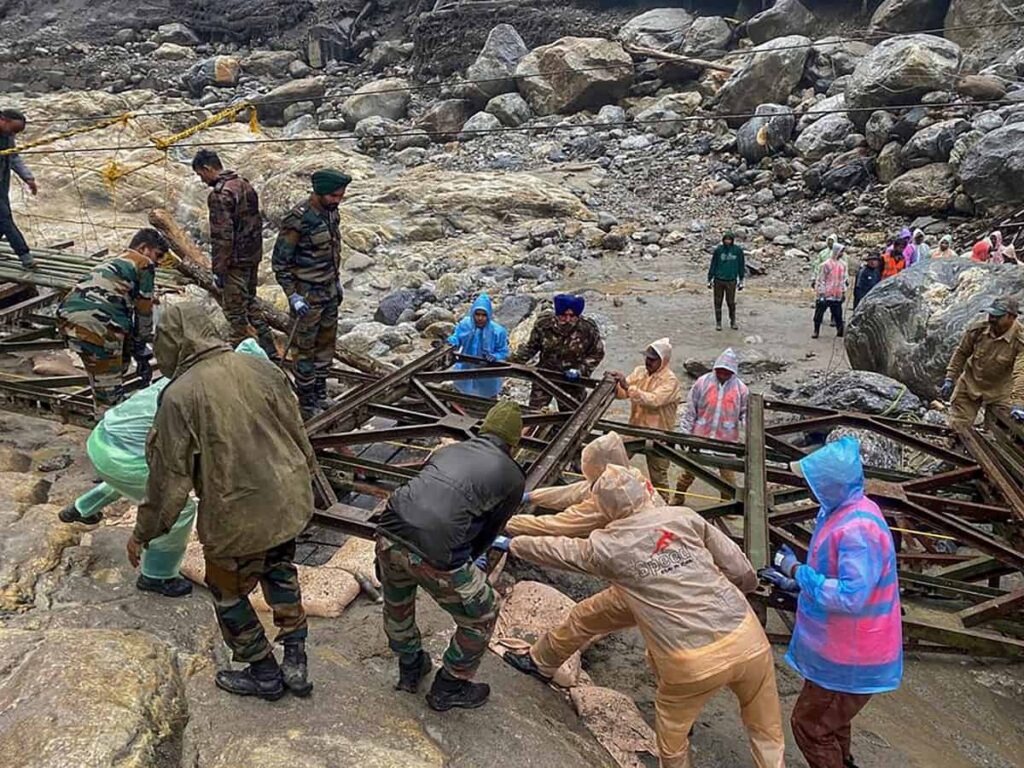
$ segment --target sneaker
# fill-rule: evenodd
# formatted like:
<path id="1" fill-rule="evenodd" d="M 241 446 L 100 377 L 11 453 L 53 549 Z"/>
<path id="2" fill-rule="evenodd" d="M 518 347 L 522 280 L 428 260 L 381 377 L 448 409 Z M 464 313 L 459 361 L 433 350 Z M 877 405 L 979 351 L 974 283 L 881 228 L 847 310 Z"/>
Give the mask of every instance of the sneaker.
<path id="1" fill-rule="evenodd" d="M 86 525 L 96 525 L 103 521 L 103 516 L 101 512 L 87 517 L 81 515 L 73 502 L 61 510 L 58 516 L 60 521 L 67 524 L 71 524 L 78 523 Z"/>
<path id="2" fill-rule="evenodd" d="M 435 677 L 430 692 L 426 695 L 426 700 L 431 709 L 441 712 L 456 708 L 474 709 L 484 705 L 489 697 L 490 690 L 489 685 L 454 678 L 443 669 Z"/>
<path id="3" fill-rule="evenodd" d="M 253 696 L 270 701 L 276 701 L 286 693 L 281 670 L 272 656 L 260 662 L 250 665 L 245 670 L 227 670 L 219 671 L 216 675 L 215 684 L 224 691 L 240 696 Z"/>
<path id="4" fill-rule="evenodd" d="M 424 679 L 429 673 L 433 667 L 430 657 L 422 650 L 407 663 L 404 659 L 399 659 L 399 679 L 395 686 L 395 690 L 408 692 L 413 694 L 418 693 Z"/>
<path id="5" fill-rule="evenodd" d="M 294 695 L 303 698 L 309 696 L 313 689 L 313 684 L 307 680 L 307 657 L 305 651 L 305 644 L 302 640 L 295 642 L 284 642 L 284 656 L 281 665 L 281 673 L 285 687 Z"/>
<path id="6" fill-rule="evenodd" d="M 515 653 L 511 651 L 506 651 L 503 655 L 503 660 L 518 671 L 532 676 L 545 683 L 551 683 L 552 677 L 543 674 L 537 666 L 529 653 Z"/>
<path id="7" fill-rule="evenodd" d="M 136 583 L 137 588 L 141 591 L 153 592 L 171 598 L 183 597 L 191 594 L 193 589 L 192 583 L 188 580 L 180 577 L 161 579 L 152 578 L 140 574 Z"/>

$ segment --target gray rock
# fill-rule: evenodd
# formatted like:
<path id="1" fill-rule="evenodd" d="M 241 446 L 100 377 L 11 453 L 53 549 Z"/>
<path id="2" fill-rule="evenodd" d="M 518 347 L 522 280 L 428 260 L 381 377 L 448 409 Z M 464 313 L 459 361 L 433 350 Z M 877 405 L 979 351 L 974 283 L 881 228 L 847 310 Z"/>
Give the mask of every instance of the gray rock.
<path id="1" fill-rule="evenodd" d="M 842 84 L 842 79 L 852 74 L 861 60 L 871 52 L 872 44 L 830 35 L 814 42 L 807 64 L 806 75 L 812 80 L 823 80 Z M 829 95 L 834 95 L 830 90 Z"/>
<path id="2" fill-rule="evenodd" d="M 1009 0 L 950 0 L 945 20 L 945 36 L 962 47 L 966 55 L 968 71 L 975 71 L 979 67 L 990 63 L 995 53 L 999 51 L 1014 51 L 1024 43 L 1024 31 L 1019 23 L 1020 17 L 1017 4 Z"/>
<path id="3" fill-rule="evenodd" d="M 875 287 L 861 302 L 848 323 L 845 341 L 846 351 L 852 367 L 876 371 L 904 382 L 916 394 L 925 399 L 935 398 L 952 354 L 969 323 L 984 317 L 983 311 L 999 295 L 1024 295 L 1024 271 L 1015 265 L 980 264 L 966 259 L 942 259 L 915 265 Z"/>
<path id="4" fill-rule="evenodd" d="M 615 226 L 619 223 L 617 217 L 605 212 L 598 212 L 597 224 L 598 228 L 606 232 L 610 231 Z"/>
<path id="5" fill-rule="evenodd" d="M 806 112 L 801 116 L 797 125 L 797 131 L 801 132 L 814 123 L 831 113 L 839 114 L 846 110 L 845 95 L 841 94 L 837 94 L 822 99 L 808 108 Z"/>
<path id="6" fill-rule="evenodd" d="M 983 112 L 973 118 L 971 124 L 973 129 L 986 133 L 997 129 L 1003 126 L 1004 122 L 1004 118 L 995 112 Z"/>
<path id="7" fill-rule="evenodd" d="M 447 99 L 433 103 L 417 122 L 417 126 L 427 132 L 434 141 L 442 142 L 454 139 L 470 116 L 471 105 L 469 101 L 462 99 Z"/>
<path id="8" fill-rule="evenodd" d="M 410 42 L 404 42 L 400 40 L 385 40 L 377 43 L 367 57 L 366 62 L 372 71 L 379 72 L 389 67 L 394 66 L 408 59 L 413 52 L 414 44 Z"/>
<path id="9" fill-rule="evenodd" d="M 468 84 L 460 87 L 459 95 L 481 105 L 497 95 L 516 91 L 515 71 L 517 66 L 529 50 L 517 31 L 510 24 L 497 24 L 489 33 L 482 49 L 474 62 L 466 70 L 466 80 L 487 81 Z"/>
<path id="10" fill-rule="evenodd" d="M 684 36 L 681 48 L 682 54 L 690 56 L 702 56 L 713 51 L 723 51 L 727 49 L 732 39 L 732 28 L 722 16 L 701 16 L 694 20 Z"/>
<path id="11" fill-rule="evenodd" d="M 597 38 L 566 37 L 533 50 L 520 61 L 516 69 L 519 91 L 538 115 L 572 113 L 618 101 L 626 95 L 633 80 L 633 61 L 619 43 Z"/>
<path id="12" fill-rule="evenodd" d="M 773 39 L 789 35 L 811 35 L 817 24 L 817 19 L 811 11 L 798 0 L 777 0 L 772 7 L 758 14 L 748 21 L 746 27 L 747 35 L 756 45 Z"/>
<path id="13" fill-rule="evenodd" d="M 985 134 L 980 131 L 972 130 L 964 133 L 959 136 L 950 153 L 949 159 L 949 163 L 957 173 L 961 166 L 976 144 L 982 139 Z"/>
<path id="14" fill-rule="evenodd" d="M 311 101 L 299 101 L 288 104 L 284 109 L 282 116 L 282 120 L 286 126 L 304 116 L 312 116 L 316 109 L 316 104 Z M 315 127 L 315 121 L 311 124 Z"/>
<path id="15" fill-rule="evenodd" d="M 366 118 L 375 116 L 395 120 L 400 120 L 406 117 L 410 96 L 408 81 L 401 78 L 386 78 L 363 85 L 344 101 L 341 107 L 341 116 L 352 127 Z"/>
<path id="16" fill-rule="evenodd" d="M 876 160 L 876 170 L 879 180 L 884 184 L 888 184 L 897 178 L 906 170 L 902 163 L 901 156 L 901 146 L 896 142 L 891 142 L 883 147 Z"/>
<path id="17" fill-rule="evenodd" d="M 761 103 L 785 103 L 793 90 L 802 79 L 811 44 L 810 38 L 799 36 L 785 36 L 759 45 L 750 50 L 742 65 L 729 77 L 717 94 L 716 112 L 725 115 L 735 115 L 752 112 Z M 732 127 L 740 127 L 746 118 L 727 118 Z"/>
<path id="18" fill-rule="evenodd" d="M 915 168 L 900 176 L 890 183 L 886 191 L 886 202 L 889 209 L 895 213 L 903 215 L 920 215 L 942 213 L 947 211 L 952 206 L 956 181 L 952 168 L 947 163 L 935 163 Z"/>
<path id="19" fill-rule="evenodd" d="M 932 124 L 917 132 L 904 146 L 901 152 L 901 161 L 906 168 L 915 168 L 937 162 L 944 162 L 948 160 L 959 136 L 970 130 L 970 124 L 964 119 L 953 119 Z"/>
<path id="20" fill-rule="evenodd" d="M 325 92 L 324 80 L 319 77 L 293 80 L 275 88 L 266 94 L 255 99 L 260 121 L 269 126 L 278 126 L 283 125 L 290 119 L 299 116 L 288 112 L 289 108 L 296 106 L 296 102 L 309 102 L 317 105 L 323 97 Z"/>
<path id="21" fill-rule="evenodd" d="M 312 74 L 312 69 L 303 61 L 297 59 L 288 64 L 288 75 L 294 79 L 300 79 L 308 77 Z"/>
<path id="22" fill-rule="evenodd" d="M 303 114 L 296 118 L 289 121 L 282 131 L 282 137 L 287 138 L 293 138 L 305 134 L 316 131 L 318 127 L 315 117 L 311 114 Z"/>
<path id="23" fill-rule="evenodd" d="M 621 27 L 615 38 L 622 43 L 660 50 L 669 50 L 674 51 L 680 48 L 687 33 L 694 21 L 693 15 L 681 8 L 658 8 L 643 13 L 631 19 Z"/>
<path id="24" fill-rule="evenodd" d="M 755 111 L 755 116 L 742 125 L 736 134 L 737 150 L 743 158 L 753 165 L 773 152 L 778 152 L 785 148 L 791 137 L 797 120 L 791 108 L 777 104 L 760 104 Z"/>
<path id="25" fill-rule="evenodd" d="M 814 161 L 822 158 L 826 155 L 844 149 L 846 137 L 855 130 L 854 125 L 844 113 L 834 113 L 826 115 L 803 131 L 798 137 L 794 145 L 798 153 L 805 159 Z"/>
<path id="26" fill-rule="evenodd" d="M 242 60 L 242 69 L 247 74 L 257 76 L 264 76 L 283 77 L 289 75 L 289 66 L 299 57 L 292 51 L 282 51 L 256 50 Z"/>
<path id="27" fill-rule="evenodd" d="M 680 121 L 681 115 L 671 110 L 656 105 L 639 112 L 634 119 L 634 124 L 642 124 L 647 123 L 645 130 L 650 133 L 654 133 L 663 138 L 670 138 L 678 134 L 683 128 L 685 124 Z"/>
<path id="28" fill-rule="evenodd" d="M 893 129 L 896 123 L 896 118 L 890 113 L 882 110 L 871 113 L 865 127 L 865 134 L 869 148 L 879 152 L 890 141 Z"/>
<path id="29" fill-rule="evenodd" d="M 528 103 L 517 93 L 506 93 L 494 97 L 487 103 L 485 111 L 497 117 L 501 124 L 510 127 L 517 127 L 529 121 L 533 116 Z"/>
<path id="30" fill-rule="evenodd" d="M 859 150 L 854 150 L 836 158 L 828 169 L 821 174 L 821 184 L 827 190 L 835 192 L 846 192 L 853 189 L 866 186 L 872 182 L 874 164 L 872 158 Z"/>
<path id="31" fill-rule="evenodd" d="M 395 159 L 405 167 L 414 167 L 425 162 L 427 154 L 427 150 L 419 147 L 408 147 L 395 153 Z"/>
<path id="32" fill-rule="evenodd" d="M 199 39 L 193 31 L 186 25 L 179 23 L 164 24 L 159 26 L 152 40 L 158 44 L 168 43 L 185 46 L 194 46 L 199 44 Z"/>
<path id="33" fill-rule="evenodd" d="M 392 326 L 398 323 L 403 313 L 408 310 L 413 311 L 426 301 L 433 298 L 429 291 L 418 291 L 407 289 L 401 289 L 388 294 L 381 299 L 374 315 L 374 321 L 385 325 Z"/>
<path id="34" fill-rule="evenodd" d="M 435 323 L 440 322 L 450 322 L 454 323 L 456 320 L 455 314 L 446 308 L 435 306 L 427 310 L 419 317 L 415 323 L 415 327 L 418 331 L 422 332 Z"/>
<path id="35" fill-rule="evenodd" d="M 402 150 L 412 148 L 426 148 L 430 146 L 431 142 L 430 134 L 425 131 L 417 130 L 403 130 L 402 134 L 395 138 L 395 150 Z"/>
<path id="36" fill-rule="evenodd" d="M 622 140 L 619 145 L 621 150 L 628 151 L 637 151 L 644 150 L 651 146 L 654 142 L 649 135 L 631 135 Z"/>
<path id="37" fill-rule="evenodd" d="M 346 131 L 347 126 L 344 120 L 340 119 L 330 119 L 321 120 L 318 126 L 321 131 L 330 133 Z"/>
<path id="38" fill-rule="evenodd" d="M 182 82 L 193 96 L 199 96 L 207 87 L 224 88 L 233 87 L 238 84 L 240 73 L 240 66 L 237 59 L 227 56 L 217 56 L 198 61 L 182 77 Z"/>
<path id="39" fill-rule="evenodd" d="M 458 137 L 460 141 L 467 141 L 473 139 L 485 134 L 476 133 L 497 130 L 501 128 L 502 124 L 498 117 L 488 112 L 478 112 L 469 118 L 463 126 Z"/>
<path id="40" fill-rule="evenodd" d="M 597 114 L 594 122 L 603 125 L 620 125 L 626 121 L 626 113 L 624 109 L 617 105 L 612 105 L 608 104 L 601 107 Z"/>
<path id="41" fill-rule="evenodd" d="M 739 376 L 744 377 L 778 374 L 786 370 L 793 363 L 778 356 L 767 354 L 752 346 L 736 347 L 738 360 Z M 693 378 L 698 378 L 712 370 L 713 361 L 694 358 L 689 358 L 683 363 L 684 371 Z"/>
<path id="42" fill-rule="evenodd" d="M 838 214 L 838 212 L 834 205 L 828 202 L 824 202 L 815 205 L 811 208 L 808 214 L 809 222 L 817 223 L 829 220 Z"/>
<path id="43" fill-rule="evenodd" d="M 884 0 L 875 11 L 871 18 L 868 31 L 872 34 L 880 32 L 907 33 L 942 27 L 950 0 Z"/>
<path id="44" fill-rule="evenodd" d="M 1016 122 L 990 132 L 977 142 L 960 165 L 959 175 L 965 191 L 980 208 L 990 208 L 1001 205 L 1020 205 L 1024 200 L 1024 122 Z"/>
<path id="45" fill-rule="evenodd" d="M 381 116 L 369 116 L 359 121 L 355 126 L 353 132 L 356 137 L 362 139 L 381 139 L 390 137 L 403 131 L 402 126 L 395 121 Z"/>
<path id="46" fill-rule="evenodd" d="M 882 374 L 867 370 L 850 370 L 836 373 L 809 383 L 794 390 L 788 399 L 818 407 L 872 414 L 886 413 L 895 418 L 903 415 L 916 414 L 924 407 L 921 401 L 913 392 L 908 392 L 901 382 Z"/>

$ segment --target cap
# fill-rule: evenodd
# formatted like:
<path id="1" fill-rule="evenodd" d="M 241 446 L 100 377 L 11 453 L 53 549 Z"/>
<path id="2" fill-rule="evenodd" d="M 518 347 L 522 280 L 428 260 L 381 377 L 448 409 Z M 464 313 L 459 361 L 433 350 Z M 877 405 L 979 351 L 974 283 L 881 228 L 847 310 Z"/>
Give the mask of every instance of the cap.
<path id="1" fill-rule="evenodd" d="M 1019 302 L 1015 297 L 1006 297 L 1000 297 L 994 300 L 991 305 L 986 311 L 989 316 L 1000 317 L 1008 315 L 1019 316 Z"/>

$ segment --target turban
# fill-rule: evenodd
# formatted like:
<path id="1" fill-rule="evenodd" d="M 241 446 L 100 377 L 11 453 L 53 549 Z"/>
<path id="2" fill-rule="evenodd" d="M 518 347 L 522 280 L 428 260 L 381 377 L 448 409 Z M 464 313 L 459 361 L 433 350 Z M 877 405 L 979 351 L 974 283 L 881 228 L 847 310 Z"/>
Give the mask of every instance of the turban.
<path id="1" fill-rule="evenodd" d="M 317 171 L 312 174 L 312 186 L 315 193 L 322 195 L 331 194 L 347 186 L 351 181 L 351 177 L 343 172 L 333 169 L 323 169 Z"/>
<path id="2" fill-rule="evenodd" d="M 578 316 L 582 316 L 585 306 L 585 301 L 584 297 L 570 294 L 557 294 L 554 298 L 554 306 L 556 315 L 564 314 L 567 310 L 571 310 Z"/>

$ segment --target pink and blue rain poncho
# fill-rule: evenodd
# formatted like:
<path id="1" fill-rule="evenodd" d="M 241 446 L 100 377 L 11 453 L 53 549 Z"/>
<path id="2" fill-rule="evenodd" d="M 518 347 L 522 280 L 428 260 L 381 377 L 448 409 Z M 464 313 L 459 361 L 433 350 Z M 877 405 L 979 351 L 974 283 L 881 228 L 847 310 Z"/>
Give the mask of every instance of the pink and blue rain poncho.
<path id="1" fill-rule="evenodd" d="M 827 690 L 857 694 L 873 694 L 894 690 L 900 686 L 903 668 L 901 615 L 895 549 L 889 528 L 877 505 L 864 496 L 864 477 L 858 439 L 848 435 L 798 461 L 799 469 L 820 505 L 807 559 L 793 574 L 800 587 L 796 623 L 785 660 L 805 678 Z"/>

